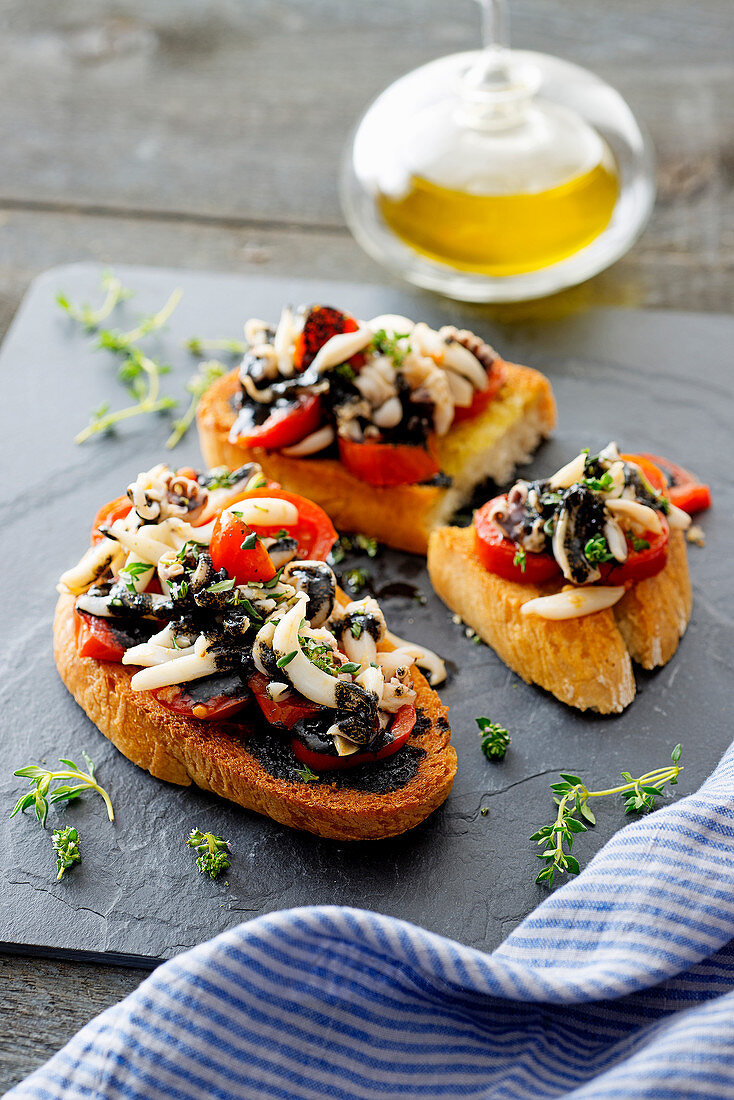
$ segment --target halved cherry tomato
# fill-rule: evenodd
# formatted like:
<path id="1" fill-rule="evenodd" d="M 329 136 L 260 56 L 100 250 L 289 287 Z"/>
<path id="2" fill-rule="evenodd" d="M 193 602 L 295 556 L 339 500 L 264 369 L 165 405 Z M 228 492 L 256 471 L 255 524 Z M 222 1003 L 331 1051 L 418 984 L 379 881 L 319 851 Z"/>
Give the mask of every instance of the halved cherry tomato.
<path id="1" fill-rule="evenodd" d="M 472 404 L 466 408 L 455 406 L 453 423 L 458 424 L 471 419 L 483 412 L 495 398 L 504 383 L 507 373 L 505 363 L 500 362 L 493 364 L 488 380 L 487 389 L 475 391 Z"/>
<path id="2" fill-rule="evenodd" d="M 394 444 L 368 440 L 359 443 L 339 437 L 339 449 L 341 460 L 347 470 L 357 478 L 375 487 L 392 487 L 403 484 L 411 484 L 428 480 L 441 471 L 438 462 L 431 448 L 418 445 Z"/>
<path id="3" fill-rule="evenodd" d="M 552 554 L 526 552 L 524 573 L 520 564 L 513 563 L 518 549 L 514 542 L 506 537 L 500 527 L 491 519 L 489 514 L 495 504 L 504 501 L 504 497 L 498 497 L 486 504 L 475 513 L 474 521 L 475 539 L 475 552 L 487 570 L 505 579 L 523 583 L 541 585 L 554 579 L 560 581 L 562 576 L 560 568 Z M 666 565 L 669 536 L 668 525 L 661 514 L 662 531 L 658 533 L 647 531 L 643 539 L 650 545 L 640 550 L 634 550 L 634 539 L 628 539 L 628 557 L 624 563 L 611 562 L 599 564 L 602 583 L 618 584 L 633 583 L 657 574 Z"/>
<path id="4" fill-rule="evenodd" d="M 276 407 L 262 424 L 237 437 L 238 443 L 255 448 L 259 447 L 268 450 L 277 450 L 296 444 L 319 428 L 321 421 L 321 399 L 319 395 L 304 395 L 298 397 L 293 404 L 283 407 Z"/>
<path id="5" fill-rule="evenodd" d="M 269 488 L 253 489 L 238 495 L 235 501 L 255 497 L 275 498 L 290 501 L 297 509 L 299 514 L 298 523 L 287 528 L 288 535 L 296 539 L 298 544 L 297 553 L 302 560 L 325 560 L 338 536 L 326 512 L 316 504 L 307 498 L 281 489 Z M 253 528 L 262 538 L 274 537 L 284 528 L 263 526 L 255 524 Z"/>
<path id="6" fill-rule="evenodd" d="M 132 508 L 132 501 L 125 495 L 113 500 L 104 505 L 98 512 L 94 520 L 91 533 L 91 544 L 99 543 L 105 536 L 99 530 L 99 526 L 109 526 L 118 519 L 126 518 Z"/>
<path id="7" fill-rule="evenodd" d="M 364 751 L 345 756 L 337 756 L 325 753 L 319 753 L 309 749 L 297 738 L 291 738 L 291 746 L 297 759 L 315 771 L 336 770 L 351 768 L 385 759 L 395 754 L 406 742 L 416 722 L 416 710 L 412 704 L 406 704 L 398 709 L 390 731 L 394 739 L 375 752 Z"/>
<path id="8" fill-rule="evenodd" d="M 542 584 L 553 579 L 558 579 L 562 576 L 560 568 L 552 554 L 526 552 L 524 572 L 520 564 L 515 564 L 518 547 L 489 515 L 495 505 L 506 501 L 506 495 L 502 495 L 488 502 L 476 511 L 474 518 L 475 551 L 479 559 L 487 570 L 507 580 L 530 584 Z"/>
<path id="9" fill-rule="evenodd" d="M 152 694 L 161 704 L 174 713 L 209 721 L 226 719 L 242 710 L 251 699 L 251 694 L 235 673 L 219 673 L 212 676 L 179 685 L 173 685 L 153 690 Z"/>
<path id="10" fill-rule="evenodd" d="M 215 569 L 225 569 L 230 577 L 234 578 L 237 584 L 245 584 L 272 580 L 276 573 L 275 567 L 263 543 L 257 535 L 234 511 L 224 510 L 216 518 L 209 546 L 209 552 Z"/>
<path id="11" fill-rule="evenodd" d="M 695 474 L 661 456 L 649 454 L 643 454 L 638 457 L 654 463 L 663 472 L 665 483 L 663 490 L 672 504 L 691 514 L 708 509 L 712 502 L 710 487 L 698 479 Z"/>
<path id="12" fill-rule="evenodd" d="M 77 654 L 82 657 L 88 657 L 102 661 L 119 662 L 130 644 L 114 630 L 106 619 L 96 616 L 82 614 L 74 610 L 74 630 Z"/>
<path id="13" fill-rule="evenodd" d="M 323 345 L 334 335 L 356 331 L 359 327 L 356 320 L 336 309 L 324 306 L 314 306 L 305 318 L 303 329 L 295 341 L 293 362 L 299 372 L 305 371 L 314 359 Z"/>
<path id="14" fill-rule="evenodd" d="M 300 719 L 315 713 L 321 709 L 319 705 L 308 700 L 294 691 L 287 697 L 279 701 L 272 701 L 265 692 L 269 682 L 268 678 L 257 671 L 249 680 L 248 684 L 258 703 L 267 722 L 271 725 L 280 725 L 290 730 Z"/>
<path id="15" fill-rule="evenodd" d="M 662 571 L 667 561 L 669 538 L 669 529 L 664 517 L 660 514 L 662 532 L 646 531 L 642 537 L 649 545 L 645 549 L 635 550 L 633 545 L 638 536 L 628 537 L 628 556 L 624 563 L 610 562 L 600 564 L 601 583 L 613 585 L 634 583 L 653 576 Z"/>

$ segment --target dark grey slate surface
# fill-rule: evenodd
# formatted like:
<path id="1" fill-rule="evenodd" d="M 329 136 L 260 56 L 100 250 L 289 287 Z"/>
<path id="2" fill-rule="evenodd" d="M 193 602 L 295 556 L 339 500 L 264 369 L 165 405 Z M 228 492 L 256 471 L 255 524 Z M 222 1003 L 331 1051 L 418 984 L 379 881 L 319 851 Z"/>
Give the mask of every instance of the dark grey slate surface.
<path id="1" fill-rule="evenodd" d="M 448 803 L 424 825 L 401 839 L 349 846 L 301 835 L 222 803 L 201 792 L 165 786 L 127 763 L 96 731 L 63 688 L 55 672 L 49 643 L 55 579 L 84 549 L 91 515 L 141 469 L 160 459 L 168 428 L 162 421 L 130 421 L 116 437 L 75 448 L 70 438 L 102 400 L 123 401 L 113 364 L 54 310 L 53 295 L 61 287 L 72 297 L 97 298 L 98 268 L 82 265 L 50 271 L 34 283 L 0 354 L 3 399 L 0 407 L 1 541 L 0 701 L 4 747 L 0 804 L 10 808 L 22 785 L 9 773 L 23 762 L 89 751 L 116 803 L 117 823 L 108 825 L 101 802 L 90 797 L 55 814 L 58 821 L 79 826 L 85 863 L 57 884 L 49 837 L 30 819 L 0 819 L 0 943 L 41 951 L 79 951 L 89 955 L 166 957 L 250 916 L 285 906 L 316 903 L 354 904 L 403 917 L 489 950 L 544 897 L 532 883 L 536 864 L 527 836 L 552 810 L 547 784 L 560 768 L 579 771 L 594 784 L 611 780 L 623 767 L 633 771 L 663 764 L 676 741 L 683 740 L 686 768 L 679 791 L 692 791 L 711 769 L 731 737 L 728 698 L 733 634 L 730 552 L 734 501 L 726 474 L 731 461 L 733 319 L 727 317 L 606 310 L 506 332 L 488 323 L 484 313 L 416 294 L 369 287 L 139 269 L 120 269 L 139 294 L 119 319 L 124 328 L 137 311 L 157 308 L 176 284 L 184 287 L 184 300 L 167 334 L 150 347 L 176 366 L 169 388 L 180 391 L 192 365 L 179 343 L 186 335 L 237 335 L 246 315 L 276 316 L 282 301 L 328 300 L 366 317 L 389 308 L 435 321 L 470 320 L 508 355 L 546 370 L 561 405 L 559 430 L 530 468 L 539 473 L 556 467 L 577 447 L 616 438 L 624 447 L 663 451 L 698 470 L 714 486 L 716 509 L 704 519 L 708 548 L 689 552 L 696 596 L 693 619 L 679 652 L 664 671 L 639 677 L 639 697 L 622 717 L 584 718 L 516 679 L 489 650 L 469 642 L 431 591 L 418 559 L 386 552 L 378 561 L 382 579 L 409 578 L 429 595 L 426 606 L 395 598 L 386 605 L 393 629 L 425 640 L 449 656 L 458 669 L 444 692 L 459 758 L 458 777 Z M 196 824 L 228 836 L 235 854 L 227 886 L 198 876 L 182 838 Z M 480 754 L 473 718 L 484 713 L 510 726 L 515 740 L 504 764 L 492 767 Z M 579 854 L 587 859 L 624 820 L 619 806 L 601 810 L 597 830 L 578 841 Z M 198 457 L 193 435 L 174 454 L 180 463 Z"/>

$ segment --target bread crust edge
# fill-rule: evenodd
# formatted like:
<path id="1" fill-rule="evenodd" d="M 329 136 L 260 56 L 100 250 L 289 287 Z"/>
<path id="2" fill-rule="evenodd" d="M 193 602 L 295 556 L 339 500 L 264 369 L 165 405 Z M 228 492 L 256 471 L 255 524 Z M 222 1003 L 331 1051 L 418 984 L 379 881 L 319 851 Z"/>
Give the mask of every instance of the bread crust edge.
<path id="1" fill-rule="evenodd" d="M 636 691 L 632 660 L 649 669 L 666 663 L 674 653 L 688 623 L 691 607 L 690 585 L 684 537 L 680 531 L 672 531 L 668 561 L 662 573 L 633 585 L 617 606 L 581 618 L 558 621 L 520 615 L 521 606 L 529 600 L 559 590 L 557 585 L 538 586 L 507 581 L 487 571 L 473 552 L 474 529 L 443 527 L 433 532 L 429 542 L 428 571 L 436 592 L 522 679 L 546 689 L 562 702 L 579 709 L 608 714 L 619 713 L 633 701 Z"/>

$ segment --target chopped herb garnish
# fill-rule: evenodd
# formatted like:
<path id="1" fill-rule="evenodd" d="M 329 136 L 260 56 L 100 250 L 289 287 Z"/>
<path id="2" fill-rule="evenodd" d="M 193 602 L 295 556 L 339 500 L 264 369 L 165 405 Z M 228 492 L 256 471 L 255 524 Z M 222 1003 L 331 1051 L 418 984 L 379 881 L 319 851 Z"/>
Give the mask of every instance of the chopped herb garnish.
<path id="1" fill-rule="evenodd" d="M 570 854 L 575 834 L 583 832 L 597 822 L 588 804 L 589 799 L 619 794 L 623 796 L 626 814 L 636 812 L 649 812 L 655 808 L 655 800 L 661 793 L 666 784 L 676 785 L 678 776 L 683 769 L 679 765 L 682 750 L 679 743 L 671 753 L 672 765 L 648 773 L 634 780 L 629 772 L 621 772 L 623 784 L 606 790 L 590 791 L 578 776 L 561 772 L 561 782 L 550 784 L 558 810 L 554 822 L 542 828 L 530 837 L 544 850 L 537 855 L 546 865 L 534 880 L 551 888 L 556 874 L 579 874 L 580 868 L 578 860 Z"/>
<path id="2" fill-rule="evenodd" d="M 133 595 L 137 593 L 134 580 L 146 573 L 155 568 L 152 564 L 141 562 L 130 562 L 120 569 L 119 575 L 125 584 L 129 592 Z"/>
<path id="3" fill-rule="evenodd" d="M 609 471 L 605 471 L 599 478 L 595 477 L 582 478 L 582 484 L 586 487 L 594 491 L 600 491 L 607 492 L 613 488 L 614 483 L 612 475 Z"/>
<path id="4" fill-rule="evenodd" d="M 74 863 L 81 863 L 81 856 L 79 846 L 79 838 L 77 829 L 73 827 L 67 827 L 61 830 L 54 830 L 52 836 L 53 847 L 57 854 L 57 881 L 62 878 L 66 870 L 72 867 Z"/>
<path id="5" fill-rule="evenodd" d="M 632 536 L 631 541 L 633 550 L 636 552 L 640 552 L 650 548 L 650 542 L 646 539 Z"/>
<path id="6" fill-rule="evenodd" d="M 526 571 L 526 566 L 527 562 L 526 557 L 526 553 L 525 548 L 519 547 L 516 552 L 513 558 L 513 565 L 519 567 L 523 573 Z"/>
<path id="7" fill-rule="evenodd" d="M 215 879 L 223 871 L 229 868 L 230 864 L 229 854 L 230 850 L 229 845 L 222 837 L 209 832 L 203 832 L 194 828 L 185 843 L 197 853 L 196 864 L 200 872 L 209 875 L 210 879 Z"/>
<path id="8" fill-rule="evenodd" d="M 614 556 L 611 552 L 606 538 L 602 535 L 598 534 L 589 539 L 584 546 L 584 555 L 589 563 L 604 563 L 614 560 Z"/>
<path id="9" fill-rule="evenodd" d="M 207 586 L 206 591 L 215 594 L 223 592 L 231 591 L 235 584 L 234 578 L 226 578 L 226 579 L 219 581 Z"/>
<path id="10" fill-rule="evenodd" d="M 273 578 L 269 581 L 263 583 L 262 587 L 266 589 L 271 589 L 276 587 L 280 582 L 282 573 L 285 566 L 281 566 L 278 570 Z"/>
<path id="11" fill-rule="evenodd" d="M 296 656 L 299 650 L 294 650 L 277 659 L 276 664 L 278 668 L 282 668 L 287 666 Z"/>
<path id="12" fill-rule="evenodd" d="M 400 333 L 388 334 L 385 329 L 380 329 L 374 336 L 370 346 L 371 350 L 390 357 L 397 368 L 402 366 L 404 359 L 410 350 L 410 346 L 401 347 L 399 342 L 409 336 L 409 333 Z"/>
<path id="13" fill-rule="evenodd" d="M 361 665 L 355 662 L 346 662 L 339 666 L 338 671 L 351 674 L 355 674 L 359 672 Z"/>
<path id="14" fill-rule="evenodd" d="M 475 718 L 480 734 L 482 751 L 487 759 L 494 762 L 504 759 L 507 750 L 511 742 L 511 737 L 505 728 L 485 717 Z"/>
<path id="15" fill-rule="evenodd" d="M 345 572 L 343 579 L 348 588 L 355 594 L 361 591 L 367 585 L 370 574 L 366 569 L 360 568 L 355 568 Z"/>
<path id="16" fill-rule="evenodd" d="M 302 769 L 296 769 L 296 774 L 305 782 L 313 782 L 318 781 L 320 777 L 316 774 L 305 764 Z"/>
<path id="17" fill-rule="evenodd" d="M 358 640 L 361 636 L 363 632 L 363 624 L 357 620 L 353 620 L 350 624 L 350 631 L 355 640 Z"/>
<path id="18" fill-rule="evenodd" d="M 357 375 L 355 370 L 349 363 L 345 362 L 337 365 L 334 369 L 334 372 L 341 377 L 350 382 L 354 381 Z"/>
<path id="19" fill-rule="evenodd" d="M 254 549 L 257 543 L 258 537 L 255 532 L 251 532 L 245 539 L 241 544 L 241 550 L 250 550 Z"/>

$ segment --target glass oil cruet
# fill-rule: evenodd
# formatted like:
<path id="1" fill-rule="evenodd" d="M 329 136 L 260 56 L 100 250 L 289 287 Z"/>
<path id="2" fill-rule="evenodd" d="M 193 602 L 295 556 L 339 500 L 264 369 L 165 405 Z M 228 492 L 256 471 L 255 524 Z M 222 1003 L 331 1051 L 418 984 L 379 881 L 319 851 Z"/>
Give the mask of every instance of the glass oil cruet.
<path id="1" fill-rule="evenodd" d="M 342 177 L 342 199 L 348 223 L 360 245 L 383 265 L 415 284 L 462 300 L 496 302 L 536 298 L 578 283 L 610 265 L 630 247 L 646 223 L 654 201 L 654 176 L 651 149 L 625 101 L 615 90 L 587 70 L 546 54 L 510 49 L 506 44 L 507 12 L 505 0 L 482 0 L 484 48 L 438 59 L 398 79 L 377 98 L 360 121 L 346 157 Z"/>

